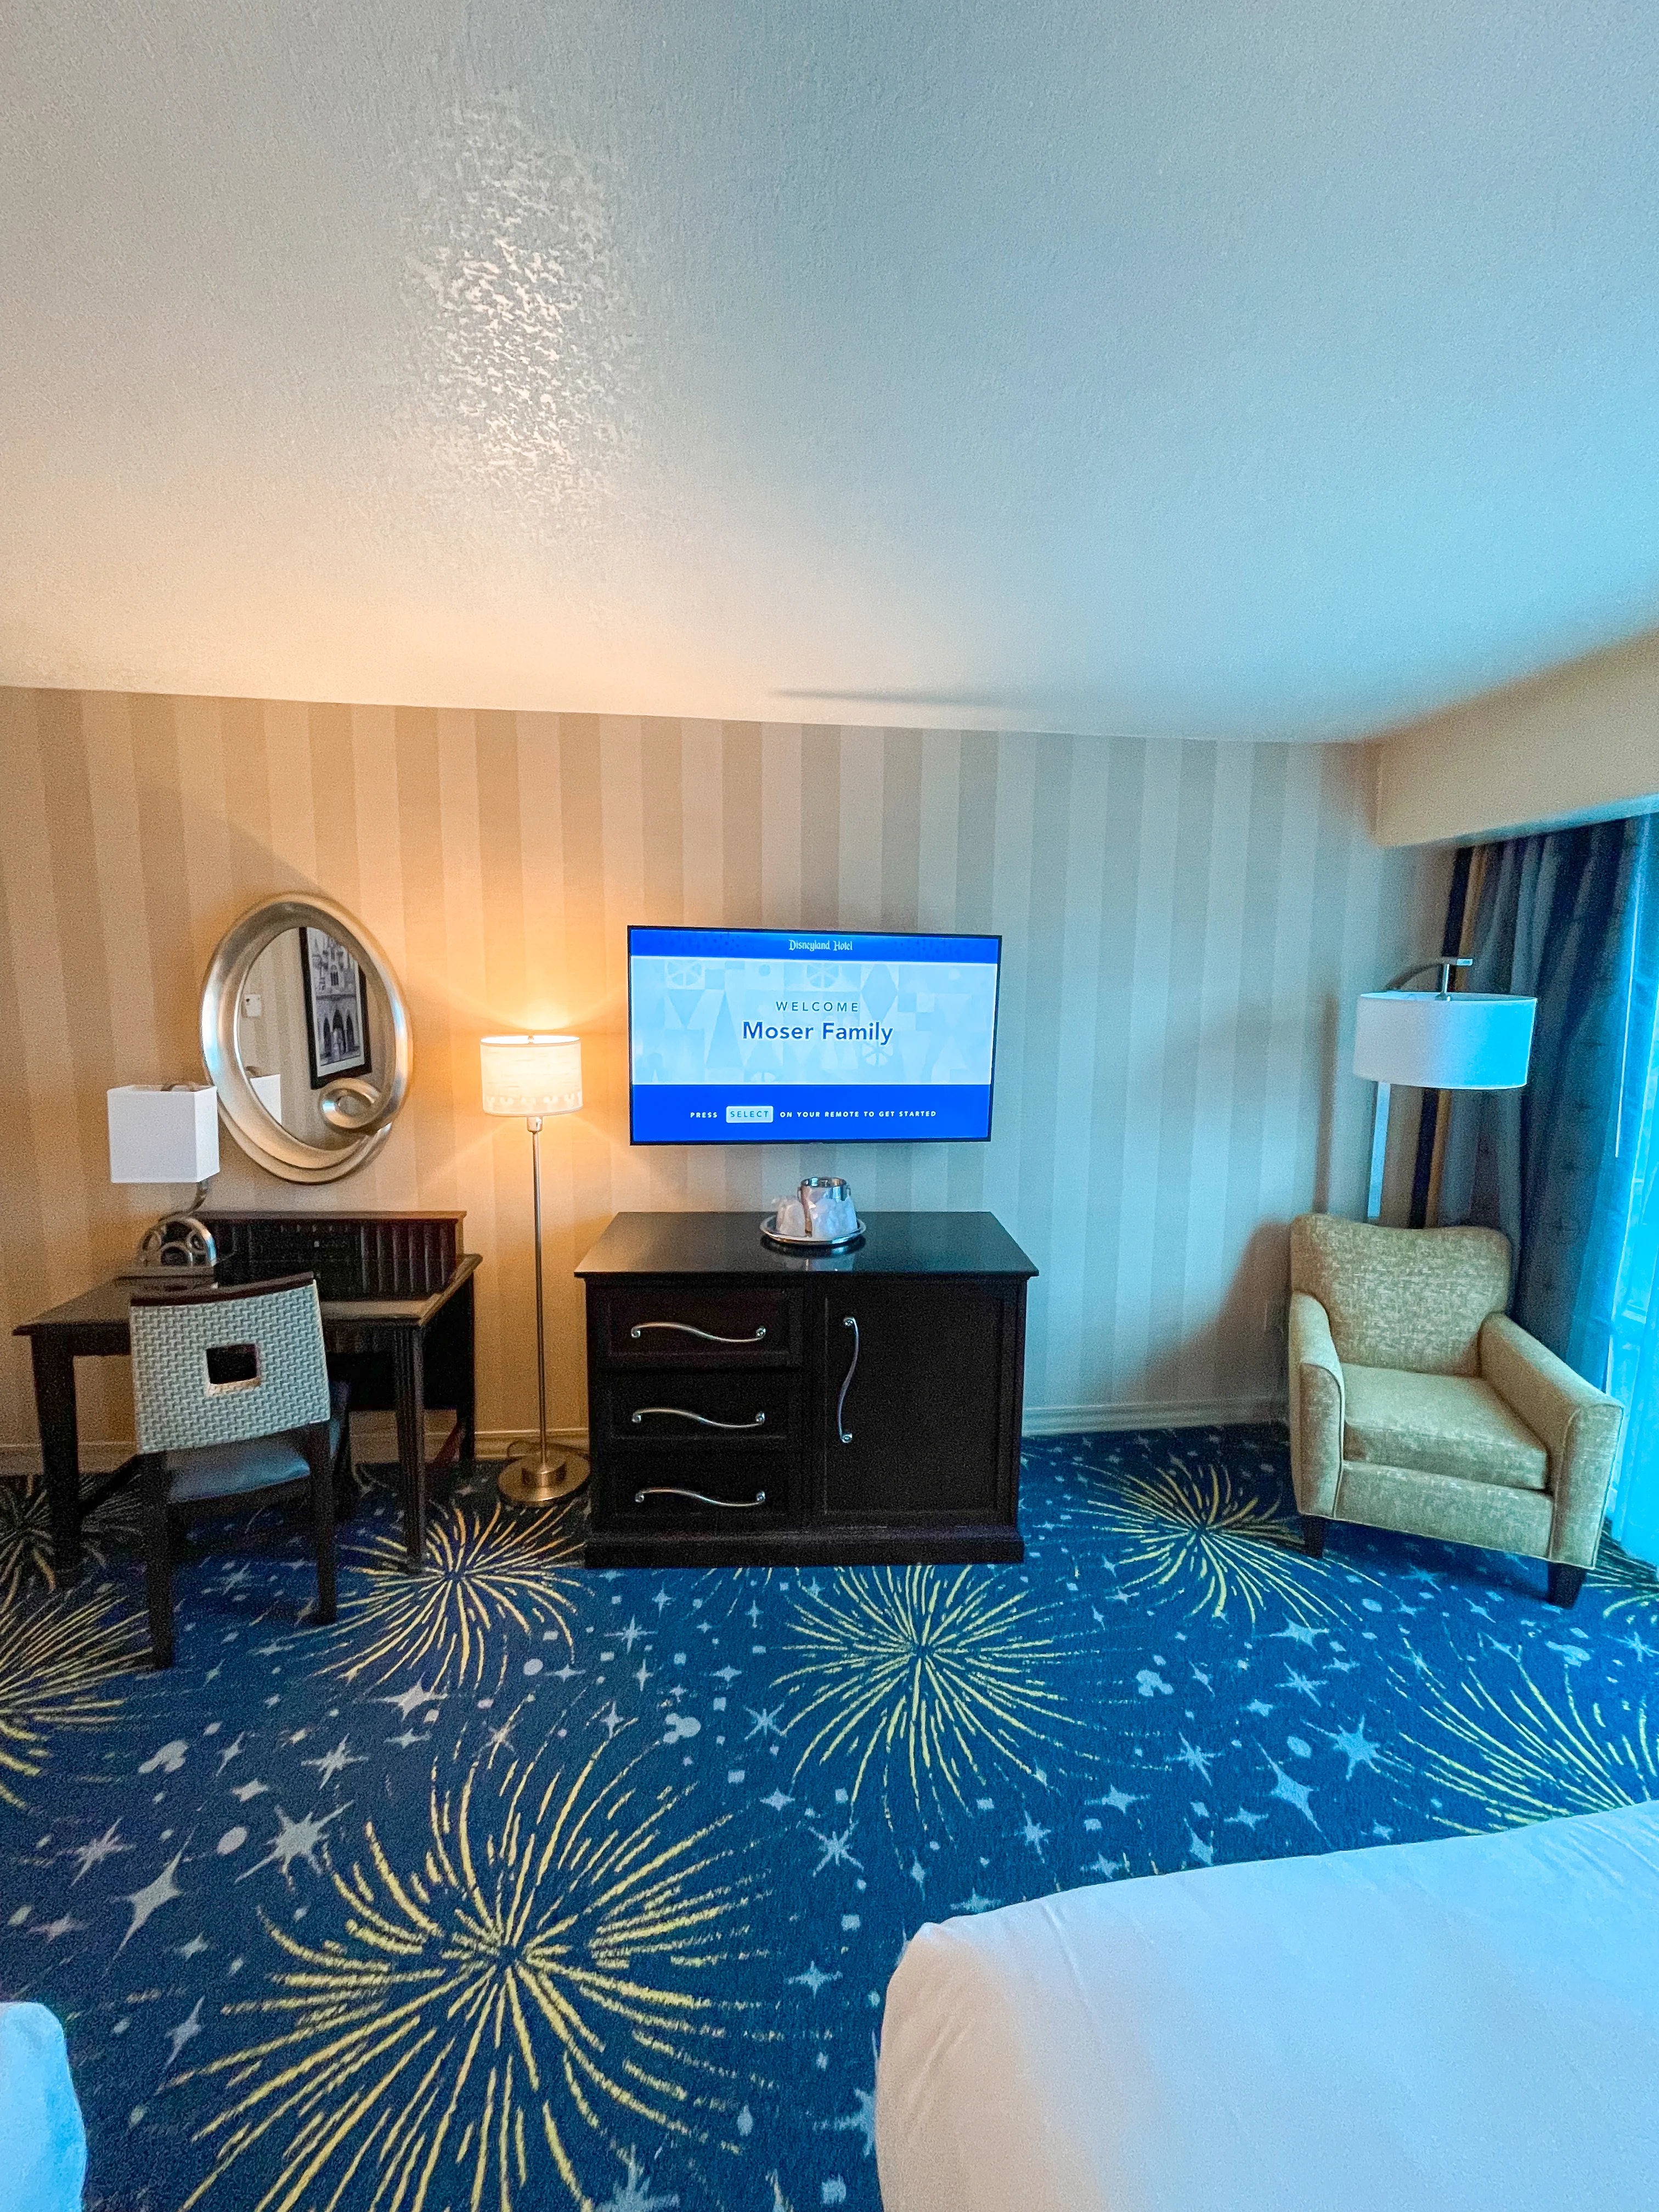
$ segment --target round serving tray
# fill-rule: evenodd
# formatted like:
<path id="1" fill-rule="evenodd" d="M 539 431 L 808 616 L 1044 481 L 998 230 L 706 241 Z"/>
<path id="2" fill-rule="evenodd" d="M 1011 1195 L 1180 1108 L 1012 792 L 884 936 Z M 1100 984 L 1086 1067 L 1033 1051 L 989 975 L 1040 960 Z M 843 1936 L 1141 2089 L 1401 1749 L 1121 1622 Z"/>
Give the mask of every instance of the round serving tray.
<path id="1" fill-rule="evenodd" d="M 830 1239 L 808 1237 L 798 1237 L 780 1234 L 775 1228 L 776 1212 L 766 1217 L 759 1227 L 763 1241 L 775 1249 L 791 1253 L 823 1255 L 846 1252 L 857 1249 L 865 1241 L 866 1225 L 860 1218 L 855 1232 L 840 1238 Z"/>

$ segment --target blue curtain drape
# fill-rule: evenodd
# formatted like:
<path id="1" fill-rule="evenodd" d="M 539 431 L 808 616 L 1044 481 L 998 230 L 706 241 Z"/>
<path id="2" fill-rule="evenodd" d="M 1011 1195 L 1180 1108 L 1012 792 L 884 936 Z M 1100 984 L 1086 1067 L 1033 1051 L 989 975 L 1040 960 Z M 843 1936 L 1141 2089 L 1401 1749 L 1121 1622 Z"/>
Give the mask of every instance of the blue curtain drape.
<path id="1" fill-rule="evenodd" d="M 1465 988 L 1534 995 L 1539 1002 L 1530 1081 L 1522 1092 L 1458 1095 L 1452 1103 L 1443 1175 L 1441 1218 L 1473 1220 L 1504 1229 L 1517 1255 L 1512 1310 L 1516 1319 L 1589 1380 L 1616 1391 L 1630 1407 L 1616 1514 L 1633 1546 L 1647 1542 L 1647 1514 L 1659 1525 L 1659 1435 L 1655 1434 L 1658 1303 L 1650 1294 L 1659 1226 L 1655 1193 L 1656 1013 L 1659 1011 L 1659 821 L 1646 816 L 1511 841 L 1488 854 Z"/>

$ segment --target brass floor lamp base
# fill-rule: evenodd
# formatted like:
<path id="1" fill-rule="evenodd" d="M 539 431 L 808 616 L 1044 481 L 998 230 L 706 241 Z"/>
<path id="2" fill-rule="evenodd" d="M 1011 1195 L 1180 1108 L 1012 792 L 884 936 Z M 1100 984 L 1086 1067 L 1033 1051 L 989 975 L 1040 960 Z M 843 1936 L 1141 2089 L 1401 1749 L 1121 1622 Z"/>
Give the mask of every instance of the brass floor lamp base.
<path id="1" fill-rule="evenodd" d="M 509 1503 L 526 1506 L 555 1504 L 577 1493 L 589 1480 L 589 1471 L 585 1462 L 574 1462 L 563 1457 L 542 1457 L 538 1444 L 532 1439 L 515 1448 L 497 1479 L 500 1495 Z"/>

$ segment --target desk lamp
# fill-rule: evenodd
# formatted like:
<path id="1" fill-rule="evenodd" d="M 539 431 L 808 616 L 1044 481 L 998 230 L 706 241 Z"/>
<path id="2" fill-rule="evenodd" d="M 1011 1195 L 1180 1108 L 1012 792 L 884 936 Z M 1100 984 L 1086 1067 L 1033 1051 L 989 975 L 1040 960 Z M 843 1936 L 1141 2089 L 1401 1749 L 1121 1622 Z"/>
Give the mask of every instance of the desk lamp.
<path id="1" fill-rule="evenodd" d="M 194 1185 L 193 1212 L 164 1214 L 143 1233 L 133 1261 L 119 1279 L 153 1282 L 161 1275 L 189 1273 L 192 1280 L 210 1276 L 217 1259 L 213 1237 L 196 1213 L 206 1201 L 208 1180 L 220 1170 L 216 1091 L 212 1085 L 177 1084 L 169 1085 L 126 1085 L 107 1091 L 106 1103 L 111 1181 L 112 1184 Z"/>
<path id="2" fill-rule="evenodd" d="M 1473 964 L 1468 957 L 1439 957 L 1403 970 L 1382 992 L 1363 994 L 1358 1001 L 1353 1073 L 1376 1084 L 1366 1220 L 1379 1219 L 1392 1084 L 1401 1084 L 1424 1090 L 1492 1091 L 1523 1088 L 1528 1078 L 1536 1000 L 1522 996 L 1453 992 L 1451 970 Z M 1404 989 L 1417 976 L 1437 969 L 1440 986 L 1434 992 Z"/>
<path id="3" fill-rule="evenodd" d="M 501 1495 L 515 1504 L 543 1505 L 572 1495 L 586 1483 L 586 1474 L 571 1472 L 563 1458 L 550 1458 L 548 1447 L 539 1136 L 545 1115 L 579 1110 L 582 1105 L 580 1040 L 572 1036 L 536 1034 L 485 1037 L 480 1041 L 483 1111 L 492 1115 L 524 1116 L 532 1139 L 538 1426 L 537 1445 L 516 1444 L 498 1480 Z"/>

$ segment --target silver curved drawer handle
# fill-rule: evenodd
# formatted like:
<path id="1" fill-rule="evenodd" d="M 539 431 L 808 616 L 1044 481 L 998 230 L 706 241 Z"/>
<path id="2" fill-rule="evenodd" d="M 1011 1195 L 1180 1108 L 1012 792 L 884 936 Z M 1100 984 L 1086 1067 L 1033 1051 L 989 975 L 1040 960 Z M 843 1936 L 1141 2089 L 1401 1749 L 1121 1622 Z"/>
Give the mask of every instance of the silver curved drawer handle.
<path id="1" fill-rule="evenodd" d="M 631 1424 L 638 1425 L 647 1415 L 659 1415 L 683 1419 L 703 1426 L 725 1431 L 745 1431 L 763 1426 L 767 1419 L 764 1411 L 758 1411 L 751 1421 L 723 1421 L 688 1409 L 670 1406 L 648 1406 L 634 1410 L 630 1417 Z"/>
<path id="2" fill-rule="evenodd" d="M 842 1445 L 848 1445 L 854 1441 L 853 1435 L 844 1425 L 843 1411 L 848 1391 L 857 1369 L 860 1351 L 860 1339 L 856 1317 L 849 1314 L 843 1317 L 843 1327 L 853 1330 L 854 1340 L 852 1358 L 841 1387 L 836 1407 L 836 1421 L 839 1440 Z"/>
<path id="3" fill-rule="evenodd" d="M 750 1336 L 732 1336 L 718 1334 L 691 1325 L 672 1321 L 650 1321 L 630 1328 L 630 1340 L 638 1340 L 646 1330 L 662 1330 L 684 1334 L 706 1341 L 729 1346 L 741 1346 L 762 1342 L 767 1337 L 767 1328 L 761 1324 Z"/>
<path id="4" fill-rule="evenodd" d="M 751 1499 L 727 1499 L 713 1497 L 690 1489 L 671 1486 L 653 1486 L 635 1491 L 633 1502 L 638 1506 L 652 1497 L 681 1498 L 724 1510 L 753 1510 L 766 1504 L 766 1492 L 760 1492 Z"/>

